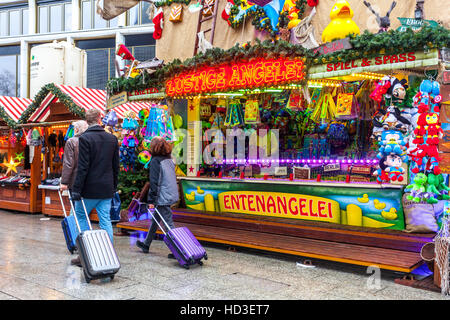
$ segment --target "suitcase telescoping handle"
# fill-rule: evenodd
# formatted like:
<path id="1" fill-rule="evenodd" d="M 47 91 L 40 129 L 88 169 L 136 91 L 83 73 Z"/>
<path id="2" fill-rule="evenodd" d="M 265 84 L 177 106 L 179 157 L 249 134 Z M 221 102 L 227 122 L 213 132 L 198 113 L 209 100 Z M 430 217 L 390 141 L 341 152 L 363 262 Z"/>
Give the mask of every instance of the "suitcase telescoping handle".
<path id="1" fill-rule="evenodd" d="M 73 205 L 73 201 L 72 196 L 70 191 L 68 189 L 69 196 L 69 200 L 71 204 L 72 210 L 73 208 L 74 215 L 79 232 L 81 233 L 81 229 L 77 218 L 75 210 L 75 206 Z M 92 230 L 92 226 L 90 221 L 89 216 L 87 212 L 83 198 L 82 197 L 80 201 L 81 201 L 86 217 L 89 226 L 89 230 Z"/>
<path id="2" fill-rule="evenodd" d="M 156 212 L 159 216 L 165 225 L 168 231 L 172 230 L 171 229 L 170 227 L 159 212 L 156 208 L 155 206 L 154 209 L 148 209 L 148 211 L 152 217 L 154 222 L 156 222 L 158 226 L 164 234 L 165 236 L 166 234 L 166 232 L 165 231 L 158 222 L 153 215 L 154 212 Z"/>
<path id="3" fill-rule="evenodd" d="M 69 194 L 69 200 L 71 208 L 72 211 L 74 216 L 77 227 L 79 232 L 81 232 L 81 228 L 80 228 L 78 220 L 76 216 L 75 210 L 71 197 L 70 192 L 71 191 L 67 190 Z M 61 189 L 58 189 L 58 192 L 61 203 L 63 210 L 64 215 L 67 219 L 67 214 L 63 200 L 61 192 Z"/>

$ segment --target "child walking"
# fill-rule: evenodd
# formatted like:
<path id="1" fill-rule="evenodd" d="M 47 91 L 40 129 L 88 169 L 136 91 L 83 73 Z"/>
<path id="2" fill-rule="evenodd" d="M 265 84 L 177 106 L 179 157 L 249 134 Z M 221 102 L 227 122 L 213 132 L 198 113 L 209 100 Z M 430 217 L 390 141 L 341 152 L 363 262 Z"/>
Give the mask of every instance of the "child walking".
<path id="1" fill-rule="evenodd" d="M 171 228 L 175 227 L 173 222 L 171 206 L 179 200 L 179 196 L 175 171 L 175 165 L 171 157 L 172 147 L 163 137 L 154 137 L 151 142 L 150 147 L 150 153 L 152 156 L 149 168 L 150 186 L 148 196 L 148 205 L 149 209 L 156 208 L 163 218 Z M 154 220 L 161 221 L 160 217 L 156 212 L 153 216 L 151 224 L 144 242 L 138 241 L 135 244 L 145 253 L 149 253 L 149 248 L 158 227 Z M 168 258 L 173 258 L 173 254 L 169 254 Z"/>

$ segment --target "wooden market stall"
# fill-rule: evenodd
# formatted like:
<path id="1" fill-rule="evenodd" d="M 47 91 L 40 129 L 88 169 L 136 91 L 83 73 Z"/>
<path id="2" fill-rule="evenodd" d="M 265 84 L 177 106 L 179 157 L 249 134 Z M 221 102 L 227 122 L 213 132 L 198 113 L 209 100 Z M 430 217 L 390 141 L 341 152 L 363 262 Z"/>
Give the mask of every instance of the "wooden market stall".
<path id="1" fill-rule="evenodd" d="M 443 86 L 442 71 L 448 68 L 448 51 L 444 54 L 441 49 L 449 47 L 450 31 L 445 23 L 424 19 L 429 10 L 417 5 L 412 19 L 397 15 L 402 27 L 390 31 L 394 2 L 387 16 L 372 25 L 379 31 L 357 25 L 353 19 L 366 21 L 369 17 L 360 14 L 356 17 L 348 2 L 321 5 L 331 11 L 329 15 L 315 16 L 317 1 L 307 17 L 305 0 L 282 4 L 279 16 L 270 15 L 257 4 L 249 10 L 237 4 L 223 17 L 232 28 L 240 27 L 253 10 L 261 10 L 252 22 L 259 40 L 224 47 L 213 43 L 214 34 L 197 49 L 204 13 L 200 14 L 197 27 L 194 56 L 183 61 L 176 59 L 152 71 L 130 65 L 127 74 L 111 81 L 105 86 L 112 97 L 133 96 L 132 92 L 156 87 L 167 98 L 147 113 L 151 117 L 140 122 L 143 130 L 131 129 L 123 135 L 146 133 L 141 136 L 144 143 L 132 151 L 145 157 L 150 140 L 171 121 L 161 110 L 168 110 L 183 132 L 175 132 L 173 156 L 176 160 L 181 200 L 174 213 L 176 226 L 188 226 L 199 240 L 341 262 L 409 273 L 423 263 L 420 251 L 424 244 L 431 242 L 441 226 L 442 215 L 434 212 L 434 205 L 448 198 L 448 172 L 440 166 L 441 136 L 446 136 L 439 124 L 440 90 Z M 140 210 L 145 194 L 131 201 L 128 221 L 116 225 L 123 229 L 147 231 L 151 220 Z M 174 23 L 165 31 L 166 43 L 178 37 L 186 38 L 189 32 L 170 34 L 168 30 L 183 29 L 182 24 Z M 322 45 L 317 42 L 313 24 L 318 20 L 328 24 L 322 31 Z M 170 58 L 184 56 L 177 51 L 171 50 Z M 223 32 L 221 36 L 231 40 L 233 32 Z M 419 204 L 428 206 L 426 211 L 415 207 Z M 152 122 L 159 123 L 155 131 L 150 128 Z M 424 125 L 426 115 L 430 117 L 430 125 Z M 216 26 L 214 13 L 211 30 Z"/>
<path id="2" fill-rule="evenodd" d="M 36 187 L 40 182 L 40 173 L 41 163 L 39 157 L 34 155 L 40 155 L 40 148 L 27 145 L 24 131 L 16 125 L 23 113 L 32 102 L 32 100 L 24 98 L 0 96 L 0 124 L 2 135 L 0 150 L 3 166 L 8 168 L 9 173 L 0 180 L 0 208 L 31 213 L 36 213 L 40 212 L 41 203 L 40 192 Z"/>

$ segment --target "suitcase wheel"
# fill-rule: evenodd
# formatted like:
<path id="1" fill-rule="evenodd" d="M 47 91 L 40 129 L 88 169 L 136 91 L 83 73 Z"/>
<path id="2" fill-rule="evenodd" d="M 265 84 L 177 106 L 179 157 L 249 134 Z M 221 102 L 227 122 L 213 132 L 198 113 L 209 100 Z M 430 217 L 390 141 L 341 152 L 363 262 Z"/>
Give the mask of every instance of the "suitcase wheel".
<path id="1" fill-rule="evenodd" d="M 84 271 L 84 275 L 86 283 L 90 283 L 91 279 L 90 278 L 86 273 L 86 271 Z"/>
<path id="2" fill-rule="evenodd" d="M 114 275 L 111 275 L 110 278 L 112 281 L 114 279 Z"/>
<path id="3" fill-rule="evenodd" d="M 189 265 L 186 264 L 182 266 L 186 269 L 189 269 Z"/>
<path id="4" fill-rule="evenodd" d="M 74 253 L 74 249 L 71 249 L 69 250 L 72 255 Z"/>
<path id="5" fill-rule="evenodd" d="M 198 261 L 198 264 L 201 266 L 203 266 L 203 262 L 202 261 Z"/>
<path id="6" fill-rule="evenodd" d="M 207 260 L 208 260 L 208 257 L 206 253 L 205 252 L 204 259 Z"/>

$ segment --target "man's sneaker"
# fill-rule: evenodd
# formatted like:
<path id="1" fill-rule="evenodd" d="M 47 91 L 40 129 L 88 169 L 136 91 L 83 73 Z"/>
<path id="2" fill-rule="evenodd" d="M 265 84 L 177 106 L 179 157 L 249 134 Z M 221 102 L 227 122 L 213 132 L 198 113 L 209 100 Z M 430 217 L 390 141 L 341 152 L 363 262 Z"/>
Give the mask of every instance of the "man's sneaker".
<path id="1" fill-rule="evenodd" d="M 149 246 L 146 245 L 142 242 L 138 240 L 136 242 L 136 246 L 140 248 L 143 252 L 144 253 L 149 253 Z"/>
<path id="2" fill-rule="evenodd" d="M 71 260 L 71 265 L 76 265 L 74 266 L 82 267 L 80 258 L 79 256 L 76 258 Z"/>

